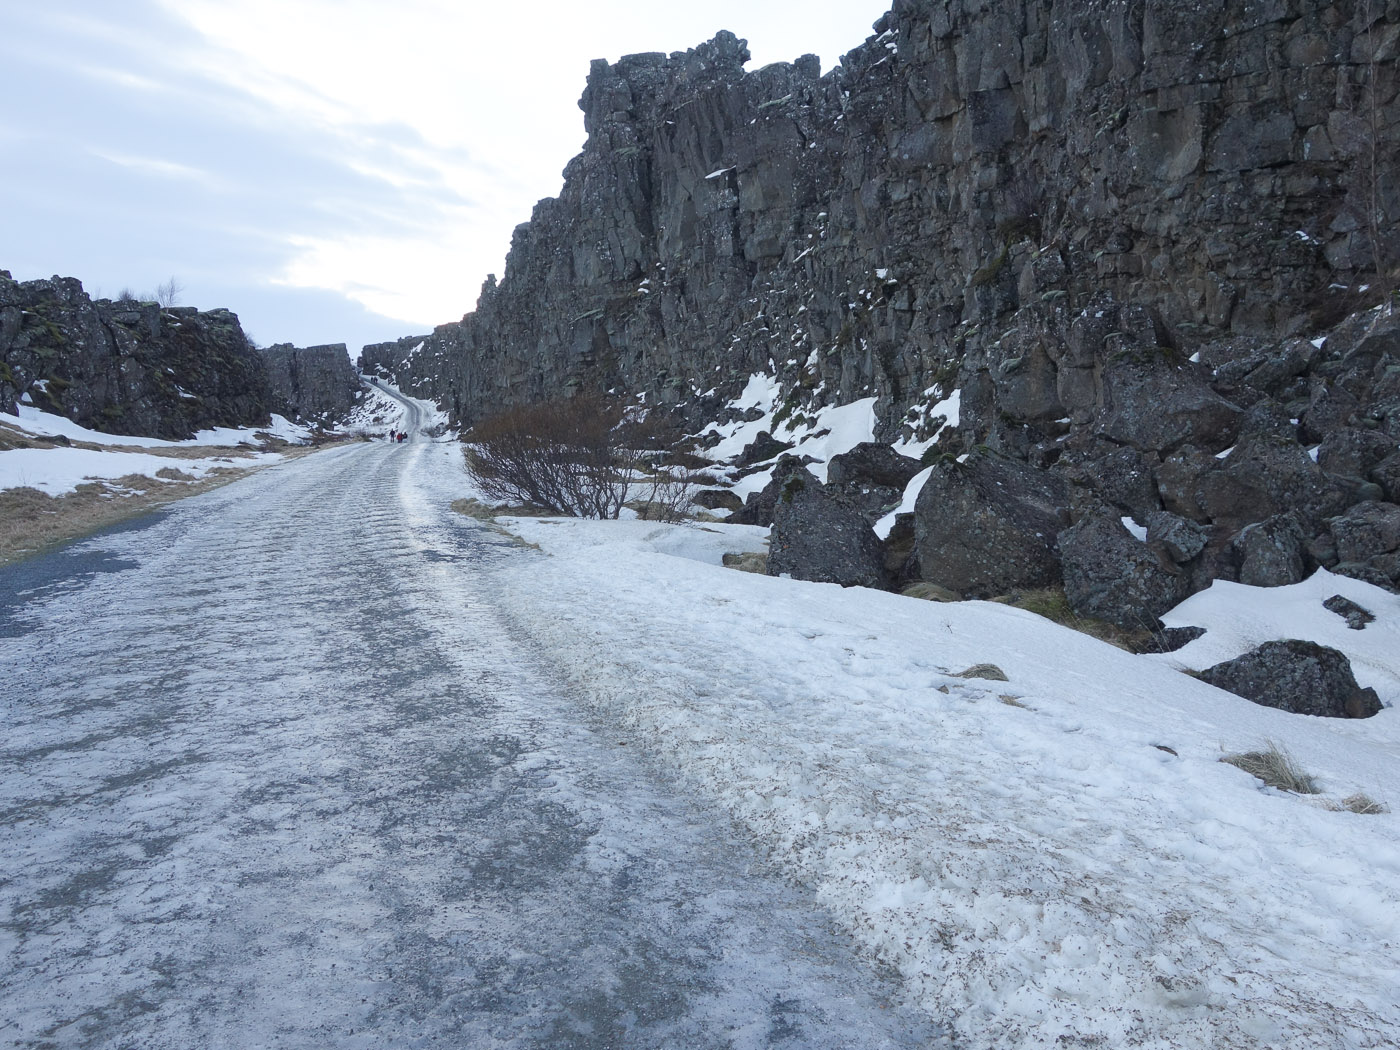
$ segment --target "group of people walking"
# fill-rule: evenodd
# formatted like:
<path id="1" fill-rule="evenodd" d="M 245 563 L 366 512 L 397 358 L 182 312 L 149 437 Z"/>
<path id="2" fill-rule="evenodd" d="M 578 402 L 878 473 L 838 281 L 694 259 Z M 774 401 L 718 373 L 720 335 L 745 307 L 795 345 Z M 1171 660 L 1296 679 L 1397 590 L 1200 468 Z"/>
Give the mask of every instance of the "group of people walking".
<path id="1" fill-rule="evenodd" d="M 401 443 L 406 440 L 406 433 L 391 430 L 387 435 L 387 440 L 391 443 Z"/>

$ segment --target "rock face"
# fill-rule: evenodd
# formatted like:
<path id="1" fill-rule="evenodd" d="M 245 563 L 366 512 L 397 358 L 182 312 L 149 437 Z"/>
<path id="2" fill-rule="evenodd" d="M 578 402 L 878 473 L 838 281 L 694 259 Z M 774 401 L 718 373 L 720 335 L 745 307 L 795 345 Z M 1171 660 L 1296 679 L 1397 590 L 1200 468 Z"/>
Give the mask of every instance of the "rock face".
<path id="1" fill-rule="evenodd" d="M 135 434 L 181 439 L 207 427 L 253 425 L 267 423 L 273 397 L 262 361 L 249 343 L 234 314 L 226 310 L 197 311 L 191 308 L 163 308 L 152 302 L 90 300 L 79 281 L 71 278 L 18 282 L 0 270 L 0 411 L 14 413 L 17 401 L 27 398 L 43 410 L 63 415 L 88 428 L 115 434 Z"/>
<path id="2" fill-rule="evenodd" d="M 1364 718 L 1376 714 L 1382 707 L 1374 689 L 1358 687 L 1346 656 L 1335 649 L 1300 640 L 1266 642 L 1243 656 L 1213 666 L 1200 674 L 1202 680 L 1262 705 L 1296 713 L 1330 717 Z"/>
<path id="3" fill-rule="evenodd" d="M 717 378 L 727 394 L 769 361 L 837 402 L 876 393 L 887 432 L 953 369 L 987 376 L 992 400 L 1018 420 L 1041 421 L 1106 409 L 1105 426 L 1156 447 L 1171 435 L 1135 433 L 1142 426 L 1218 433 L 1230 411 L 1198 383 L 1181 388 L 1188 417 L 1146 416 L 1132 408 L 1165 381 L 1154 369 L 1102 386 L 1103 366 L 1124 349 L 1188 350 L 1222 338 L 1279 339 L 1346 313 L 1334 287 L 1354 288 L 1396 260 L 1400 192 L 1390 179 L 1372 187 L 1367 171 L 1397 171 L 1396 40 L 1400 14 L 1393 3 L 1276 1 L 1260 4 L 1031 0 L 898 1 L 870 38 L 824 77 L 814 56 L 745 73 L 746 45 L 728 32 L 685 53 L 636 55 L 593 64 L 582 100 L 588 143 L 566 169 L 563 190 L 516 230 L 503 279 L 487 278 L 474 313 L 427 336 L 365 349 L 365 364 L 389 368 L 414 393 L 437 396 L 467 423 L 490 406 L 557 394 L 572 383 L 646 392 L 650 404 L 695 405 Z M 1017 329 L 1036 338 L 1003 339 L 1009 317 L 1033 307 Z M 1129 317 L 1088 307 L 1096 295 L 1128 306 Z"/>
<path id="4" fill-rule="evenodd" d="M 853 586 L 880 587 L 884 581 L 884 554 L 880 540 L 857 512 L 831 498 L 816 477 L 789 458 L 790 467 L 773 478 L 778 487 L 767 567 L 768 575 L 788 575 L 796 579 Z"/>
<path id="5" fill-rule="evenodd" d="M 1372 0 L 1184 4 L 1176 0 L 897 0 L 870 37 L 824 77 L 814 56 L 745 73 L 746 45 L 727 32 L 689 51 L 594 62 L 581 103 L 589 140 L 565 171 L 563 187 L 515 231 L 503 278 L 488 277 L 474 312 L 425 336 L 366 348 L 361 363 L 444 405 L 464 424 L 497 407 L 593 388 L 633 394 L 697 427 L 713 419 L 757 371 L 776 376 L 788 417 L 875 396 L 878 442 L 937 437 L 938 466 L 915 515 L 916 563 L 924 579 L 976 597 L 1058 582 L 1064 573 L 1055 537 L 1089 506 L 1147 523 L 1165 512 L 1177 523 L 1122 562 L 1078 560 L 1075 578 L 1127 616 L 1150 617 L 1162 594 L 1223 578 L 1275 584 L 1321 564 L 1395 588 L 1399 562 L 1380 516 L 1345 517 L 1357 503 L 1396 500 L 1400 487 L 1400 312 L 1375 309 L 1400 276 L 1400 4 Z M 869 517 L 889 493 L 831 486 Z M 1176 584 L 1144 588 L 1149 555 Z M 740 514 L 762 523 L 775 505 L 768 492 Z M 1106 524 L 1075 538 L 1123 544 Z M 957 391 L 958 421 L 940 428 Z M 945 464 L 970 452 L 963 474 Z"/>
<path id="6" fill-rule="evenodd" d="M 277 344 L 261 351 L 271 387 L 274 410 L 292 419 L 307 421 L 329 421 L 341 417 L 353 407 L 362 390 L 362 384 L 350 361 L 346 345 L 342 343 L 301 348 L 286 344 Z"/>

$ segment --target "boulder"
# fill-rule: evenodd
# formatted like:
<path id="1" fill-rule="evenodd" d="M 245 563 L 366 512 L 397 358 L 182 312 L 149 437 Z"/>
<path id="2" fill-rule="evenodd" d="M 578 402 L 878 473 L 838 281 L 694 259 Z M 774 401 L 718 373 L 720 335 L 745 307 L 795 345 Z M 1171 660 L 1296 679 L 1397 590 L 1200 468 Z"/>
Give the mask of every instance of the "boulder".
<path id="1" fill-rule="evenodd" d="M 753 441 L 745 446 L 734 463 L 741 468 L 751 466 L 770 460 L 793 447 L 791 443 L 780 441 L 767 431 L 760 431 Z"/>
<path id="2" fill-rule="evenodd" d="M 1377 501 L 1369 501 L 1355 505 L 1343 514 L 1329 520 L 1328 525 L 1336 545 L 1338 556 L 1342 562 L 1369 562 L 1374 558 L 1400 549 L 1400 505 Z"/>
<path id="3" fill-rule="evenodd" d="M 1371 470 L 1370 475 L 1371 479 L 1382 487 L 1384 499 L 1392 503 L 1400 503 L 1400 452 L 1394 452 L 1379 463 Z"/>
<path id="4" fill-rule="evenodd" d="M 1214 450 L 1229 446 L 1238 429 L 1242 409 L 1215 393 L 1193 369 L 1168 365 L 1160 350 L 1131 354 L 1107 364 L 1102 373 L 1103 406 L 1095 419 L 1095 432 L 1113 441 L 1143 451 L 1168 452 L 1186 443 Z"/>
<path id="5" fill-rule="evenodd" d="M 1348 427 L 1344 427 L 1327 434 L 1318 449 L 1317 461 L 1321 469 L 1331 474 L 1348 478 L 1365 479 L 1389 455 L 1396 452 L 1396 441 L 1377 431 Z"/>
<path id="6" fill-rule="evenodd" d="M 1166 511 L 1155 511 L 1146 516 L 1149 546 L 1161 548 L 1175 564 L 1185 564 L 1196 558 L 1207 545 L 1211 531 L 1198 523 Z"/>
<path id="7" fill-rule="evenodd" d="M 1323 602 L 1324 608 L 1337 614 L 1345 619 L 1349 629 L 1362 630 L 1376 618 L 1372 613 L 1357 603 L 1341 595 L 1333 595 Z"/>
<path id="8" fill-rule="evenodd" d="M 1308 567 L 1307 538 L 1296 516 L 1287 512 L 1247 526 L 1231 540 L 1231 546 L 1240 564 L 1238 582 L 1252 586 L 1267 587 L 1282 586 L 1299 582 L 1306 577 Z"/>
<path id="9" fill-rule="evenodd" d="M 919 461 L 899 454 L 887 445 L 864 441 L 845 453 L 832 457 L 828 465 L 826 491 L 833 497 L 856 509 L 873 525 L 892 504 L 898 504 L 907 485 L 924 467 Z"/>
<path id="10" fill-rule="evenodd" d="M 692 502 L 697 505 L 706 509 L 735 512 L 743 509 L 744 503 L 737 494 L 728 489 L 703 489 L 693 493 Z"/>
<path id="11" fill-rule="evenodd" d="M 973 598 L 987 598 L 1016 589 L 1057 585 L 1060 574 L 1055 538 L 1068 523 L 1069 488 L 1064 479 L 978 448 L 961 463 L 946 461 L 936 464 L 918 497 L 915 510 L 916 549 L 922 578 Z"/>
<path id="12" fill-rule="evenodd" d="M 1196 505 L 1210 521 L 1235 529 L 1292 510 L 1309 527 L 1343 510 L 1351 501 L 1346 487 L 1323 472 L 1294 438 L 1275 433 L 1258 433 L 1244 440 L 1197 479 L 1194 492 Z"/>
<path id="13" fill-rule="evenodd" d="M 805 468 L 798 466 L 774 475 L 779 487 L 774 512 L 767 571 L 772 576 L 787 575 L 800 580 L 835 583 L 845 586 L 882 587 L 885 581 L 883 544 L 861 515 L 828 495 L 819 481 Z"/>
<path id="14" fill-rule="evenodd" d="M 1269 641 L 1232 660 L 1215 665 L 1199 674 L 1202 680 L 1259 704 L 1295 713 L 1329 717 L 1369 718 L 1382 708 L 1375 689 L 1360 687 L 1354 678 L 1349 659 L 1338 650 L 1303 640 Z"/>
<path id="15" fill-rule="evenodd" d="M 1190 578 L 1130 533 L 1116 514 L 1105 509 L 1090 513 L 1074 525 L 1060 533 L 1058 539 L 1066 597 L 1076 613 L 1132 629 L 1157 627 L 1159 616 L 1190 595 Z"/>

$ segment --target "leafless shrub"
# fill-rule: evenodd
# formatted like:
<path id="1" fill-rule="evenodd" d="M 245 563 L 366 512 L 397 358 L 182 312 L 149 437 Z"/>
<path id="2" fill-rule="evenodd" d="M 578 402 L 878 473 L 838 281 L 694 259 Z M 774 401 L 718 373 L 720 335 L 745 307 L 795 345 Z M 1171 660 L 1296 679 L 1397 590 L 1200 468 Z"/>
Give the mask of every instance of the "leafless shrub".
<path id="1" fill-rule="evenodd" d="M 185 289 L 177 277 L 171 276 L 167 281 L 157 285 L 153 298 L 163 307 L 169 308 L 178 305 L 179 300 Z"/>
<path id="2" fill-rule="evenodd" d="M 470 475 L 484 497 L 499 501 L 532 504 L 560 515 L 609 519 L 617 518 L 626 502 L 646 453 L 636 444 L 633 425 L 622 402 L 581 394 L 573 398 L 511 408 L 479 423 L 467 435 L 466 463 Z"/>
<path id="3" fill-rule="evenodd" d="M 1301 769 L 1291 755 L 1272 741 L 1266 741 L 1264 750 L 1247 752 L 1223 756 L 1220 761 L 1237 767 L 1262 781 L 1268 786 L 1299 794 L 1318 794 L 1319 790 L 1313 778 Z"/>

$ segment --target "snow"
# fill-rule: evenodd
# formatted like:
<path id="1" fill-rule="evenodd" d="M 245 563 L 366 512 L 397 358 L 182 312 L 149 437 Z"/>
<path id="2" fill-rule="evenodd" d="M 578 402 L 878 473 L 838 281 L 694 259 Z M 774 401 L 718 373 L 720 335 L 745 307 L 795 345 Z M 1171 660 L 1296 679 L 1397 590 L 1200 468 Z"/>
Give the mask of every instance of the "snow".
<path id="1" fill-rule="evenodd" d="M 1397 660 L 1400 600 L 1359 583 L 1320 575 L 1301 586 L 1263 591 L 1218 583 L 1168 616 L 1167 623 L 1207 625 L 1208 635 L 1175 655 L 1137 657 L 1023 611 L 986 601 L 937 605 L 887 593 L 746 574 L 715 567 L 722 550 L 754 550 L 763 530 L 546 519 L 508 519 L 509 528 L 544 551 L 517 555 L 499 597 L 596 706 L 693 790 L 722 804 L 765 845 L 774 864 L 815 890 L 864 948 L 897 969 L 918 1003 L 953 1028 L 958 1046 L 1318 1047 L 1394 1045 L 1400 1038 L 1400 860 L 1395 817 L 1327 811 L 1317 800 L 1279 793 L 1218 759 L 1272 740 L 1287 748 L 1335 800 L 1357 791 L 1400 804 Z M 1260 707 L 1181 674 L 1268 637 L 1303 633 L 1354 654 L 1359 676 L 1390 706 L 1365 722 L 1309 718 Z M 1342 592 L 1377 614 L 1378 622 L 1356 633 L 1318 603 Z M 959 677 L 959 671 L 985 661 L 1000 666 L 1009 682 Z"/>
<path id="2" fill-rule="evenodd" d="M 21 487 L 37 488 L 53 497 L 74 491 L 77 486 L 89 481 L 108 480 L 131 475 L 154 477 L 161 469 L 175 469 L 194 478 L 201 478 L 216 469 L 260 466 L 279 461 L 282 457 L 274 453 L 256 453 L 246 456 L 218 455 L 193 459 L 175 458 L 144 452 L 104 451 L 59 447 L 51 449 L 17 449 L 0 452 L 0 490 Z"/>
<path id="3" fill-rule="evenodd" d="M 1140 525 L 1130 516 L 1124 516 L 1120 519 L 1123 526 L 1138 540 L 1145 543 L 1147 540 L 1147 531 L 1146 527 Z"/>
<path id="4" fill-rule="evenodd" d="M 306 441 L 310 431 L 275 414 L 266 428 L 220 428 L 201 431 L 192 439 L 173 441 L 148 437 L 113 435 L 86 429 L 64 417 L 21 405 L 17 417 L 0 416 L 0 422 L 34 437 L 64 437 L 71 441 L 105 445 L 103 450 L 69 447 L 14 449 L 0 451 L 0 490 L 21 487 L 35 488 L 54 496 L 73 492 L 79 484 L 136 475 L 154 478 L 161 469 L 176 469 L 196 480 L 219 468 L 262 466 L 284 458 L 274 453 L 253 453 L 235 457 L 218 453 L 196 458 L 180 458 L 133 450 L 209 446 L 261 445 L 260 435 L 270 435 L 293 443 Z"/>
<path id="5" fill-rule="evenodd" d="M 1282 587 L 1256 588 L 1217 579 L 1209 588 L 1194 595 L 1161 618 L 1167 626 L 1201 625 L 1208 633 L 1176 652 L 1152 658 L 1170 665 L 1200 670 L 1239 655 L 1267 640 L 1289 638 L 1311 641 L 1340 650 L 1348 654 L 1359 684 L 1374 687 L 1384 703 L 1391 705 L 1400 703 L 1400 597 L 1370 584 L 1319 569 L 1305 581 Z M 1378 618 L 1361 631 L 1349 629 L 1344 619 L 1321 605 L 1334 594 L 1349 598 Z M 1372 736 L 1373 721 L 1367 721 L 1365 736 Z"/>
<path id="6" fill-rule="evenodd" d="M 917 498 L 924 485 L 932 473 L 933 467 L 930 466 L 922 470 L 911 479 L 903 492 L 900 505 L 880 519 L 873 529 L 882 540 L 887 539 L 899 514 L 914 512 Z"/>

